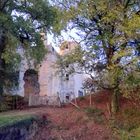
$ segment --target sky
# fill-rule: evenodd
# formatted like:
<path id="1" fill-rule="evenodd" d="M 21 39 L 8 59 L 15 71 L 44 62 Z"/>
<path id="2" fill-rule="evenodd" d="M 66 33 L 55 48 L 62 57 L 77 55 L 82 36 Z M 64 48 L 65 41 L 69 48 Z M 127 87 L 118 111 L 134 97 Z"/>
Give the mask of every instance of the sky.
<path id="1" fill-rule="evenodd" d="M 75 41 L 79 42 L 80 41 L 80 37 L 76 34 L 77 32 L 77 30 L 75 29 L 71 29 L 73 30 L 63 31 L 61 33 L 61 37 L 57 38 L 54 37 L 53 34 L 47 34 L 48 42 L 48 44 L 51 44 L 58 53 L 59 51 L 59 46 L 62 42 L 67 41 Z"/>

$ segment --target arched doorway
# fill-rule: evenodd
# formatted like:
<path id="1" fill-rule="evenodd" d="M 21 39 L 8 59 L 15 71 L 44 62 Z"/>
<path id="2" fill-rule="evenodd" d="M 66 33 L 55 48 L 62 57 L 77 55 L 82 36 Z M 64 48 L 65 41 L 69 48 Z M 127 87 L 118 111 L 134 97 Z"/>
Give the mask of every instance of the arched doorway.
<path id="1" fill-rule="evenodd" d="M 25 83 L 24 86 L 24 96 L 26 101 L 29 101 L 29 96 L 32 95 L 39 95 L 40 90 L 40 86 L 38 80 L 38 72 L 36 70 L 32 69 L 28 69 L 24 74 L 24 78 L 23 78 Z"/>

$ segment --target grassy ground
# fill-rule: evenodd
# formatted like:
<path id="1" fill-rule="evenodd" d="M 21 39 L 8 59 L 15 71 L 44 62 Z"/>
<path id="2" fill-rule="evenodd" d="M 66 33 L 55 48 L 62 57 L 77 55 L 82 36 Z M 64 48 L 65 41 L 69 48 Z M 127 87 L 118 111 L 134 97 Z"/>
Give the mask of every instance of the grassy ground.
<path id="1" fill-rule="evenodd" d="M 25 115 L 21 116 L 22 115 L 18 116 L 0 116 L 0 127 L 1 127 L 13 124 L 15 123 L 26 119 L 29 119 L 33 116 L 29 115 Z"/>
<path id="2" fill-rule="evenodd" d="M 26 119 L 31 116 L 37 115 L 45 120 L 41 124 L 37 133 L 33 140 L 140 140 L 140 112 L 139 108 L 134 108 L 127 99 L 121 97 L 120 103 L 121 111 L 113 117 L 111 117 L 109 107 L 108 109 L 108 104 L 110 101 L 111 94 L 107 92 L 102 92 L 92 96 L 92 103 L 90 107 L 89 100 L 89 96 L 83 97 L 76 100 L 80 109 L 78 109 L 74 106 L 70 104 L 65 106 L 61 108 L 43 107 L 33 108 L 29 108 L 25 110 L 17 111 L 13 111 L 0 113 L 0 126 L 9 124 Z"/>
<path id="3" fill-rule="evenodd" d="M 10 125 L 23 120 L 29 119 L 35 116 L 43 113 L 43 111 L 44 113 L 46 109 L 44 108 L 39 109 L 41 108 L 28 108 L 30 109 L 22 110 L 18 110 L 5 112 L 1 112 L 0 115 L 0 127 Z"/>

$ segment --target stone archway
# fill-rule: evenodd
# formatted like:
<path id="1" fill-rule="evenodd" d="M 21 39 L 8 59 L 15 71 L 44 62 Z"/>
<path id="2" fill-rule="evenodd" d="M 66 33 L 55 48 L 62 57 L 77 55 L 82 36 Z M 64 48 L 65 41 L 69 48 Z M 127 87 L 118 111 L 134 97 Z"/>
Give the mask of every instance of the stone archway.
<path id="1" fill-rule="evenodd" d="M 29 101 L 29 96 L 39 95 L 40 90 L 40 86 L 38 80 L 38 72 L 36 70 L 32 69 L 27 69 L 29 70 L 25 71 L 24 75 L 24 79 L 23 77 L 25 83 L 24 86 L 24 96 L 26 101 Z"/>

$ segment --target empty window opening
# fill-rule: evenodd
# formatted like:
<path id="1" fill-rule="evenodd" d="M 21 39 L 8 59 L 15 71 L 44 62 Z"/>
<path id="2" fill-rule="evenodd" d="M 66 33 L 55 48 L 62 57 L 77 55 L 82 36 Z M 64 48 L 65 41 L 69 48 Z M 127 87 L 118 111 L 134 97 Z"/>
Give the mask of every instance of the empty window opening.
<path id="1" fill-rule="evenodd" d="M 70 99 L 69 95 L 66 95 L 66 100 L 69 101 Z"/>
<path id="2" fill-rule="evenodd" d="M 65 48 L 68 49 L 69 48 L 67 44 Z"/>
<path id="3" fill-rule="evenodd" d="M 67 64 L 66 67 L 67 68 L 70 66 Z"/>
<path id="4" fill-rule="evenodd" d="M 70 75 L 66 74 L 66 80 L 69 80 L 69 76 Z"/>

